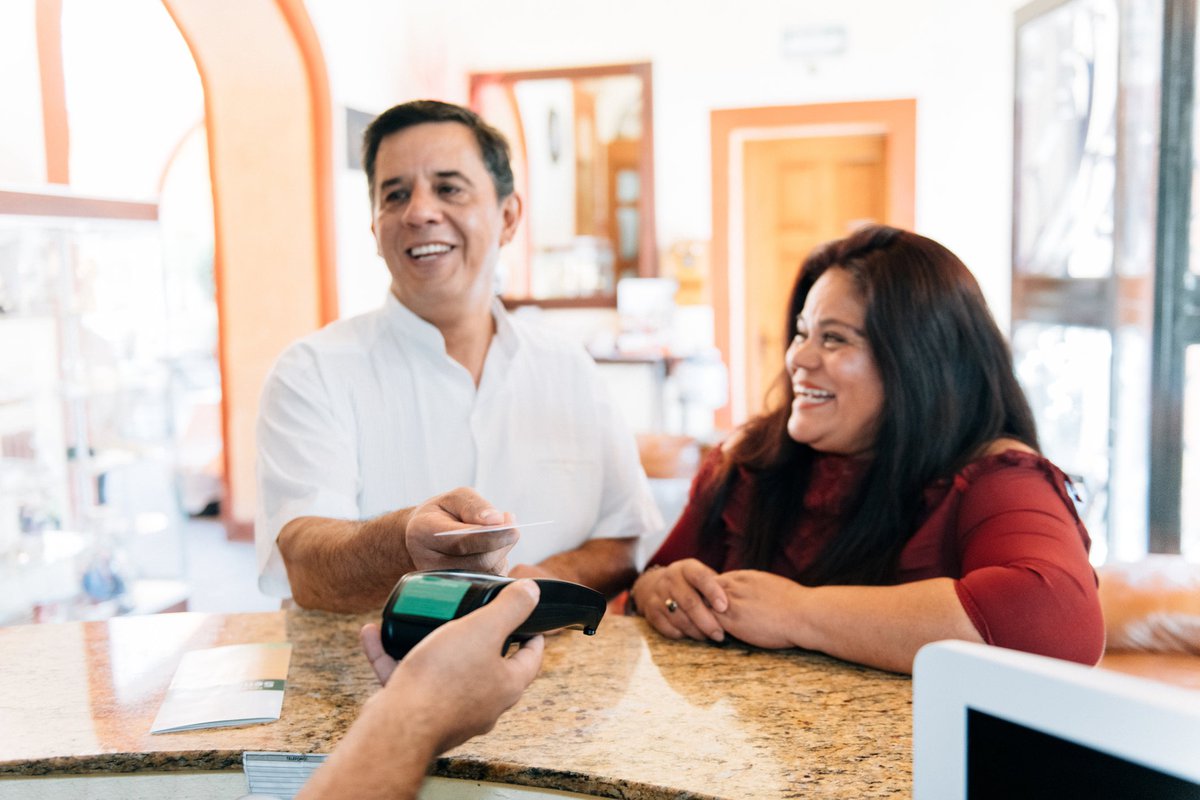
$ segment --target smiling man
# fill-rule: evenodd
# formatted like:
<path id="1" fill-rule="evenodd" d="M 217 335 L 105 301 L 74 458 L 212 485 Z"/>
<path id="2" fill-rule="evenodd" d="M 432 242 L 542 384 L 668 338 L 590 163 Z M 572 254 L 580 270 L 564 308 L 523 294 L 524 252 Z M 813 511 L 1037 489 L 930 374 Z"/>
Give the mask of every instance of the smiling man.
<path id="1" fill-rule="evenodd" d="M 633 580 L 637 539 L 663 525 L 637 458 L 634 440 L 611 405 L 594 365 L 581 347 L 508 315 L 496 296 L 495 273 L 501 247 L 513 238 L 523 207 L 515 191 L 505 138 L 468 109 L 434 101 L 416 101 L 396 106 L 375 119 L 364 134 L 363 157 L 372 203 L 372 232 L 392 279 L 383 309 L 337 322 L 299 341 L 283 353 L 265 384 L 258 424 L 259 510 L 255 526 L 261 589 L 312 608 L 355 612 L 378 608 L 401 575 L 413 569 L 456 568 L 573 580 L 613 595 Z M 447 530 L 512 522 L 544 522 L 524 537 L 516 530 L 438 537 Z"/>

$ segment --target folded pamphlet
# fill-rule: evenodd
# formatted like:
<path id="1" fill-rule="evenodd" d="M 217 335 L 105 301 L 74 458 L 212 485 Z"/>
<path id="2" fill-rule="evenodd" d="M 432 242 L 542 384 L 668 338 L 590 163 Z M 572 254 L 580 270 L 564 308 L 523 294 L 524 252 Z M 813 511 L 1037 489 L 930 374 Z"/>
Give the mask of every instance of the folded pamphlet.
<path id="1" fill-rule="evenodd" d="M 277 721 L 280 717 L 292 645 L 276 642 L 225 646 L 186 652 L 177 669 L 150 732 L 163 733 Z"/>

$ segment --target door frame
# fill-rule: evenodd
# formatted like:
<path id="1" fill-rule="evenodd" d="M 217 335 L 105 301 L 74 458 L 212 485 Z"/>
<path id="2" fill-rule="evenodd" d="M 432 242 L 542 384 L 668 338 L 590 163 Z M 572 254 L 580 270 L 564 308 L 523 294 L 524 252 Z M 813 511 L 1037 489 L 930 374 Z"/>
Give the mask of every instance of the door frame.
<path id="1" fill-rule="evenodd" d="M 214 271 L 218 317 L 218 357 L 220 365 L 225 496 L 220 509 L 229 538 L 252 539 L 257 495 L 255 425 L 261 387 L 272 364 L 286 345 L 338 318 L 332 105 L 328 73 L 315 29 L 302 0 L 242 0 L 236 3 L 202 0 L 161 0 L 193 55 L 204 92 L 205 117 L 214 218 Z M 264 204 L 264 187 L 286 187 Z"/>
<path id="2" fill-rule="evenodd" d="M 1187 352 L 1190 346 L 1200 345 L 1200 280 L 1191 269 L 1191 232 L 1193 185 L 1196 180 L 1194 144 L 1196 86 L 1196 0 L 1166 0 L 1164 7 L 1159 149 L 1160 155 L 1156 209 L 1154 284 L 1154 312 L 1150 400 L 1150 453 L 1148 501 L 1148 552 L 1178 554 L 1183 551 L 1184 522 L 1183 518 Z"/>
<path id="3" fill-rule="evenodd" d="M 711 253 L 713 300 L 716 344 L 729 370 L 729 403 L 717 410 L 715 421 L 718 429 L 728 429 L 745 421 L 747 414 L 745 340 L 745 295 L 743 165 L 743 144 L 749 140 L 796 138 L 811 136 L 882 134 L 885 138 L 887 188 L 884 223 L 912 229 L 915 218 L 916 99 L 889 100 L 712 110 L 711 117 L 713 235 Z"/>

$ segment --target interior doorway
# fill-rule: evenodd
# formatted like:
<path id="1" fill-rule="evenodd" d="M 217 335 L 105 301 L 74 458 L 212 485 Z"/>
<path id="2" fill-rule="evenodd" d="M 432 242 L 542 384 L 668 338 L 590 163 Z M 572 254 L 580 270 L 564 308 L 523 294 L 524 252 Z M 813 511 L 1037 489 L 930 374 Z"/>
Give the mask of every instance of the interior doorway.
<path id="1" fill-rule="evenodd" d="M 794 282 L 797 266 L 817 244 L 839 237 L 863 223 L 883 220 L 886 186 L 884 135 L 877 133 L 850 134 L 834 136 L 810 136 L 746 141 L 744 152 L 744 248 L 746 307 L 744 318 L 746 350 L 746 392 L 748 413 L 757 414 L 781 369 L 785 349 L 780 309 Z"/>
<path id="2" fill-rule="evenodd" d="M 215 6 L 206 0 L 162 0 L 188 46 L 204 85 L 206 130 L 212 188 L 214 240 L 213 269 L 217 306 L 225 487 L 221 516 L 231 536 L 251 538 L 256 505 L 255 428 L 260 389 L 272 363 L 288 344 L 338 317 L 333 201 L 332 113 L 327 73 L 315 32 L 302 0 L 252 0 Z"/>
<path id="3" fill-rule="evenodd" d="M 813 246 L 844 234 L 865 222 L 882 222 L 912 228 L 914 214 L 915 100 L 898 100 L 713 111 L 712 118 L 713 164 L 713 295 L 718 346 L 730 370 L 730 403 L 716 413 L 718 427 L 733 427 L 763 409 L 768 390 L 781 369 L 786 338 L 782 310 L 800 262 Z"/>

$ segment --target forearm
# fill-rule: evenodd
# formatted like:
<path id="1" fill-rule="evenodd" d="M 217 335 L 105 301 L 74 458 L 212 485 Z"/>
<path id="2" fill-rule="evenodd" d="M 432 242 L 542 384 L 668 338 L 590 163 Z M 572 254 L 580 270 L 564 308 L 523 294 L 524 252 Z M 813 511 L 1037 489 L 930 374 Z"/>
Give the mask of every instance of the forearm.
<path id="1" fill-rule="evenodd" d="M 938 578 L 893 586 L 837 586 L 803 587 L 795 616 L 794 641 L 797 646 L 820 651 L 842 659 L 909 674 L 917 651 L 923 644 L 944 639 L 956 639 L 977 642 L 983 641 L 959 601 L 952 578 Z"/>
<path id="2" fill-rule="evenodd" d="M 315 517 L 301 517 L 286 524 L 276 539 L 287 570 L 294 600 L 302 607 L 348 613 L 372 610 L 380 607 L 400 576 L 413 569 L 412 560 L 406 548 L 404 535 L 411 509 L 405 509 L 362 522 Z"/>
<path id="3" fill-rule="evenodd" d="M 367 702 L 361 715 L 324 766 L 319 768 L 297 796 L 297 800 L 352 797 L 362 800 L 387 800 L 416 798 L 423 782 L 430 763 L 438 755 L 436 737 L 425 732 L 419 721 L 387 707 L 378 695 Z"/>
<path id="4" fill-rule="evenodd" d="M 635 555 L 638 538 L 592 539 L 575 549 L 554 555 L 539 563 L 536 567 L 556 578 L 575 582 L 592 588 L 611 598 L 628 588 L 636 577 Z"/>

